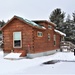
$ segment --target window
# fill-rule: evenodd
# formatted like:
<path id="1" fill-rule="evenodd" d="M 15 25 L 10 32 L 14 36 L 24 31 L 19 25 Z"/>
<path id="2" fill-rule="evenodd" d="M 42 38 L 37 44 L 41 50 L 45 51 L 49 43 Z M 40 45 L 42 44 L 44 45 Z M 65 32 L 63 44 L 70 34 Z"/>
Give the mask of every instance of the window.
<path id="1" fill-rule="evenodd" d="M 54 45 L 56 45 L 56 35 L 54 35 Z"/>
<path id="2" fill-rule="evenodd" d="M 22 46 L 21 33 L 22 32 L 13 32 L 13 47 L 17 48 L 21 48 Z"/>
<path id="3" fill-rule="evenodd" d="M 48 41 L 50 41 L 50 34 L 48 32 Z"/>
<path id="4" fill-rule="evenodd" d="M 64 41 L 64 37 L 61 37 L 61 41 Z"/>
<path id="5" fill-rule="evenodd" d="M 52 29 L 52 26 L 50 25 L 48 25 L 48 29 Z"/>
<path id="6" fill-rule="evenodd" d="M 38 37 L 42 37 L 43 35 L 43 33 L 39 31 L 38 30 L 37 35 Z"/>

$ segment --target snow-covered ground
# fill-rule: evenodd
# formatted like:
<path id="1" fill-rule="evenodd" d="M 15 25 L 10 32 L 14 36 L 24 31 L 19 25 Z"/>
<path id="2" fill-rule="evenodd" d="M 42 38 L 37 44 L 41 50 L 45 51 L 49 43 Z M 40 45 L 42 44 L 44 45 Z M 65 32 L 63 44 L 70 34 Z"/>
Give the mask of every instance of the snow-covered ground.
<path id="1" fill-rule="evenodd" d="M 3 53 L 4 52 L 0 51 L 0 75 L 59 75 L 57 74 L 62 75 L 63 74 L 68 75 L 69 74 L 70 75 L 75 74 L 75 57 L 73 52 L 59 52 L 49 56 L 45 56 L 39 57 L 32 59 L 26 59 L 26 58 L 18 60 L 12 60 L 4 59 Z M 47 65 L 41 64 L 47 61 L 51 61 L 49 60 L 63 60 L 72 61 L 70 62 L 61 62 L 63 61 L 53 64 L 49 64 Z"/>

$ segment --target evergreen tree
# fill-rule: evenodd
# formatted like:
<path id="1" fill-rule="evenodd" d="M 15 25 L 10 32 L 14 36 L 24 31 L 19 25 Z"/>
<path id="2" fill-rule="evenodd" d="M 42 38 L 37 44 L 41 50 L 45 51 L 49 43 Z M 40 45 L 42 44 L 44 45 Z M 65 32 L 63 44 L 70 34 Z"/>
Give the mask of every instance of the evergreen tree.
<path id="1" fill-rule="evenodd" d="M 1 25 L 2 28 L 5 24 L 4 20 L 2 20 Z"/>
<path id="2" fill-rule="evenodd" d="M 56 28 L 60 30 L 60 26 L 61 28 L 64 21 L 65 13 L 60 11 L 62 10 L 59 8 L 58 8 L 53 11 L 52 12 L 49 18 L 51 22 L 53 22 L 57 25 Z"/>
<path id="3" fill-rule="evenodd" d="M 70 15 L 68 15 L 65 22 L 64 23 L 65 28 L 64 26 L 64 32 L 66 35 L 65 40 L 68 41 L 72 41 L 70 42 L 75 43 L 75 39 L 74 41 L 75 37 L 75 33 L 74 35 L 75 31 L 75 27 L 74 22 L 75 21 L 71 20 Z"/>
<path id="4" fill-rule="evenodd" d="M 71 19 L 69 18 L 71 18 L 69 14 L 68 15 L 66 19 L 66 23 L 67 21 L 69 23 Z"/>
<path id="5" fill-rule="evenodd" d="M 0 20 L 0 28 L 5 25 L 5 23 L 3 19 L 1 22 Z"/>
<path id="6" fill-rule="evenodd" d="M 73 16 L 73 20 L 75 23 L 75 11 L 72 16 Z"/>
<path id="7" fill-rule="evenodd" d="M 0 21 L 0 28 L 4 26 L 5 24 L 4 20 Z M 1 34 L 2 34 L 1 30 L 0 33 Z"/>
<path id="8" fill-rule="evenodd" d="M 72 16 L 73 16 L 73 18 L 72 20 L 69 14 L 68 13 L 66 20 L 64 22 L 65 14 L 65 13 L 61 11 L 62 10 L 58 8 L 53 11 L 52 12 L 50 16 L 49 17 L 50 21 L 51 21 L 57 25 L 56 28 L 61 31 L 65 33 L 66 35 L 65 39 L 66 41 L 70 41 L 75 44 L 75 11 Z"/>

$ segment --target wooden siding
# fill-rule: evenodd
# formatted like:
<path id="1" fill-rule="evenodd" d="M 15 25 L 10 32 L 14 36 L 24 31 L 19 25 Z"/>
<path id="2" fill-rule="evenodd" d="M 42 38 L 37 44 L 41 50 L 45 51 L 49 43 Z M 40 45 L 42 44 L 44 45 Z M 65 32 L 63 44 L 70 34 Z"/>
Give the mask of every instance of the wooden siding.
<path id="1" fill-rule="evenodd" d="M 29 43 L 32 47 L 33 42 L 32 44 L 32 27 L 31 27 L 28 25 L 24 23 L 17 19 L 15 19 L 11 21 L 8 26 L 7 25 L 3 31 L 3 37 L 4 47 L 4 51 L 10 52 L 12 50 L 17 50 L 15 49 L 20 50 L 26 50 L 27 52 L 28 46 Z M 13 32 L 18 32 L 16 31 L 21 31 L 22 33 L 22 48 L 13 48 Z M 32 48 L 31 49 L 32 51 Z"/>
<path id="2" fill-rule="evenodd" d="M 54 26 L 52 25 L 51 24 L 52 28 L 53 29 L 48 29 L 48 25 L 50 25 L 50 24 L 46 22 L 41 22 L 43 23 L 39 22 L 38 24 L 45 26 L 46 30 L 42 30 L 37 28 L 34 28 L 29 25 L 28 24 L 21 21 L 16 18 L 15 18 L 9 22 L 7 26 L 3 29 L 3 35 L 4 49 L 3 47 L 4 52 L 11 52 L 11 50 L 14 50 L 14 52 L 20 52 L 20 51 L 24 53 L 23 56 L 27 54 L 28 53 L 37 53 L 53 50 L 61 48 L 60 47 L 60 39 L 61 37 L 58 33 L 54 32 Z M 17 31 L 21 31 L 22 35 L 21 33 L 22 39 L 22 48 L 13 48 L 13 32 L 19 32 Z M 39 31 L 43 33 L 43 36 L 42 37 L 38 37 L 37 34 L 38 30 Z M 54 35 L 56 35 L 56 45 L 54 45 Z M 50 40 L 48 40 L 48 34 L 50 34 Z M 22 50 L 24 51 L 21 51 Z"/>

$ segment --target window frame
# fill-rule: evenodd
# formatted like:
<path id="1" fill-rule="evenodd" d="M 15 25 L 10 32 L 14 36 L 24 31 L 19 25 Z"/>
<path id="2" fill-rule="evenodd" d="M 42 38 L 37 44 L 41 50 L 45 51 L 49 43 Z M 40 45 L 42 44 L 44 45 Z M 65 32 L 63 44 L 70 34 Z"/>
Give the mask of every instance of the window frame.
<path id="1" fill-rule="evenodd" d="M 43 36 L 43 33 L 44 32 L 39 31 L 38 30 L 37 34 L 38 37 L 44 37 Z M 41 32 L 42 35 L 40 36 L 38 34 L 39 33 L 40 34 Z"/>
<path id="2" fill-rule="evenodd" d="M 21 31 L 17 31 L 13 32 L 13 48 L 22 48 L 22 37 L 21 33 L 22 35 Z M 20 42 L 20 46 L 15 46 L 14 41 L 15 41 L 14 38 L 15 33 L 18 33 L 16 32 L 20 32 L 20 36 L 21 38 Z"/>
<path id="3" fill-rule="evenodd" d="M 50 41 L 50 33 L 48 33 L 48 41 Z"/>
<path id="4" fill-rule="evenodd" d="M 54 33 L 54 46 L 56 46 L 56 35 Z"/>
<path id="5" fill-rule="evenodd" d="M 52 26 L 50 25 L 48 25 L 48 29 L 52 29 Z"/>

